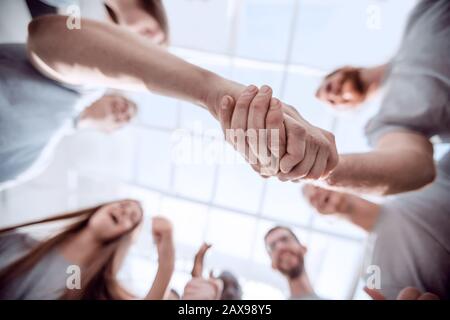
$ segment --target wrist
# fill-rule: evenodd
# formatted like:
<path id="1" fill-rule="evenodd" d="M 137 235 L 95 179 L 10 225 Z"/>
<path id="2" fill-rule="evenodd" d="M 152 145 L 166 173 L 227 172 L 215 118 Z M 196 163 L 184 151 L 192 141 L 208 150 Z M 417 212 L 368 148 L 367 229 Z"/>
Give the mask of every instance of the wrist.
<path id="1" fill-rule="evenodd" d="M 166 243 L 161 245 L 158 249 L 158 264 L 160 268 L 165 269 L 173 269 L 175 264 L 175 247 L 172 240 L 171 240 Z"/>
<path id="2" fill-rule="evenodd" d="M 360 71 L 360 76 L 361 80 L 364 84 L 364 85 L 367 89 L 367 93 L 369 94 L 378 89 L 380 86 L 384 77 L 384 76 L 386 65 L 382 65 L 380 66 L 369 68 L 361 68 Z"/>
<path id="3" fill-rule="evenodd" d="M 339 160 L 337 165 L 330 173 L 325 179 L 326 183 L 330 186 L 335 187 L 340 187 L 342 183 L 343 175 L 345 175 L 346 169 L 346 157 L 344 156 L 339 155 Z"/>
<path id="4" fill-rule="evenodd" d="M 234 99 L 235 103 L 244 90 L 245 90 L 245 86 L 240 84 L 223 78 L 209 71 L 205 71 L 205 75 L 203 76 L 205 85 L 203 88 L 204 89 L 201 95 L 200 100 L 201 104 L 217 119 L 222 98 L 226 95 L 230 96 Z"/>

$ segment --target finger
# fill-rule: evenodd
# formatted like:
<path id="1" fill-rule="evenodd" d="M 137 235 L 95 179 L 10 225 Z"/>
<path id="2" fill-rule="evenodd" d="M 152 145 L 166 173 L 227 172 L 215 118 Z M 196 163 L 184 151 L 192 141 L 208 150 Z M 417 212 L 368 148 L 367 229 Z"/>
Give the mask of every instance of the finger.
<path id="1" fill-rule="evenodd" d="M 304 177 L 307 179 L 312 179 L 316 180 L 320 178 L 324 173 L 327 165 L 328 157 L 328 151 L 324 148 L 320 148 L 317 154 L 317 156 L 313 165 L 309 173 Z"/>
<path id="2" fill-rule="evenodd" d="M 418 298 L 418 300 L 440 300 L 440 299 L 437 295 L 427 292 L 425 293 Z"/>
<path id="3" fill-rule="evenodd" d="M 314 145 L 309 144 L 305 153 L 305 156 L 301 162 L 296 166 L 288 173 L 280 173 L 279 176 L 289 180 L 297 179 L 306 177 L 309 173 L 314 164 L 318 152 L 318 148 Z"/>
<path id="4" fill-rule="evenodd" d="M 268 150 L 259 150 L 259 146 L 262 145 L 258 143 L 260 136 L 261 130 L 265 129 L 266 116 L 270 107 L 270 104 L 272 96 L 272 90 L 269 86 L 264 85 L 260 89 L 252 101 L 251 100 L 248 116 L 247 126 L 247 130 L 256 135 L 257 139 L 253 139 L 253 141 L 249 142 L 249 146 L 254 154 L 256 154 L 264 166 L 266 164 L 264 160 L 267 158 Z"/>
<path id="5" fill-rule="evenodd" d="M 232 143 L 236 150 L 245 157 L 246 160 L 252 164 L 256 164 L 256 159 L 250 151 L 247 141 L 246 133 L 247 127 L 248 113 L 250 104 L 258 92 L 258 88 L 252 85 L 247 87 L 245 91 L 241 95 L 236 102 L 231 122 L 231 131 L 229 136 L 232 140 Z"/>
<path id="6" fill-rule="evenodd" d="M 270 103 L 270 107 L 266 119 L 266 133 L 267 131 L 266 139 L 267 147 L 259 145 L 259 149 L 263 152 L 262 153 L 267 152 L 267 156 L 260 152 L 259 156 L 262 163 L 265 155 L 267 159 L 266 165 L 262 167 L 261 174 L 268 176 L 274 176 L 280 171 L 280 159 L 286 152 L 286 132 L 283 121 L 284 118 L 282 110 L 282 104 L 278 99 L 272 98 Z"/>
<path id="7" fill-rule="evenodd" d="M 329 204 L 330 196 L 329 192 L 325 191 L 322 191 L 318 197 L 316 201 L 318 211 L 322 213 L 324 212 L 322 211 L 326 211 L 327 207 L 329 207 L 330 203 Z"/>
<path id="8" fill-rule="evenodd" d="M 286 151 L 285 155 L 281 158 L 280 163 L 280 171 L 285 174 L 291 171 L 297 164 L 303 160 L 305 153 L 305 147 L 306 147 L 304 139 L 306 133 L 304 128 L 299 126 L 291 117 L 285 115 L 286 141 Z"/>
<path id="9" fill-rule="evenodd" d="M 253 170 L 260 175 L 261 175 L 261 167 L 259 163 L 252 164 L 252 163 L 250 164 Z"/>
<path id="10" fill-rule="evenodd" d="M 230 96 L 227 95 L 222 98 L 220 106 L 221 106 L 219 112 L 219 120 L 223 131 L 226 137 L 226 130 L 230 129 L 231 127 L 231 122 L 234 109 L 234 99 Z"/>
<path id="11" fill-rule="evenodd" d="M 309 200 L 310 196 L 313 192 L 313 188 L 311 184 L 304 184 L 300 189 L 301 194 L 307 199 Z"/>
<path id="12" fill-rule="evenodd" d="M 215 289 L 216 293 L 214 299 L 215 300 L 220 300 L 223 291 L 224 285 L 223 281 L 220 279 L 214 278 L 212 277 L 211 276 L 210 281 L 213 285 Z"/>
<path id="13" fill-rule="evenodd" d="M 270 103 L 270 107 L 266 119 L 266 128 L 268 131 L 268 146 L 270 151 L 273 156 L 279 159 L 285 154 L 286 150 L 286 135 L 284 123 L 284 119 L 282 109 L 282 105 L 280 101 L 276 98 L 272 98 Z"/>
<path id="14" fill-rule="evenodd" d="M 247 123 L 249 108 L 252 101 L 255 97 L 258 92 L 257 86 L 249 85 L 237 100 L 236 103 L 231 122 L 231 129 L 238 129 L 247 130 Z"/>
<path id="15" fill-rule="evenodd" d="M 379 291 L 375 289 L 371 289 L 367 287 L 364 287 L 364 291 L 374 300 L 386 300 L 386 299 Z"/>
<path id="16" fill-rule="evenodd" d="M 421 293 L 417 288 L 411 287 L 407 287 L 400 291 L 400 292 L 397 298 L 397 300 L 416 300 L 420 297 Z"/>
<path id="17" fill-rule="evenodd" d="M 342 204 L 343 198 L 341 195 L 332 191 L 330 191 L 328 199 L 327 207 L 324 209 L 328 212 L 325 213 L 336 213 L 340 212 Z"/>

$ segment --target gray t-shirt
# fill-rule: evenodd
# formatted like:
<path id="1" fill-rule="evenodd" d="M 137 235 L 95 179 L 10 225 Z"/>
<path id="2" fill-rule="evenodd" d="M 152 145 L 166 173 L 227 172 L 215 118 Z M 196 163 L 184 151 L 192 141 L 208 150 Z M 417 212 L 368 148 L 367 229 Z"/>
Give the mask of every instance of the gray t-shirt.
<path id="1" fill-rule="evenodd" d="M 25 299 L 54 300 L 60 298 L 66 288 L 66 282 L 68 275 L 66 272 L 68 267 L 71 263 L 64 258 L 55 250 L 50 252 L 31 269 L 21 275 L 10 284 L 7 288 L 3 288 L 0 292 L 0 299 L 7 300 Z M 8 266 L 15 261 L 31 250 L 39 242 L 24 234 L 18 233 L 6 234 L 0 237 L 0 270 Z"/>
<path id="2" fill-rule="evenodd" d="M 439 295 L 443 299 L 450 299 L 450 152 L 439 162 L 437 179 L 434 183 L 420 190 L 406 193 L 384 203 L 381 207 L 380 215 L 373 232 L 375 240 L 371 264 L 379 267 L 381 272 L 381 291 L 388 299 L 395 299 L 401 289 L 410 286 Z"/>
<path id="3" fill-rule="evenodd" d="M 39 158 L 47 146 L 62 128 L 76 116 L 77 101 L 80 97 L 79 93 L 61 85 L 41 75 L 28 61 L 25 44 L 0 44 L 0 184 L 17 178 L 33 165 Z"/>
<path id="4" fill-rule="evenodd" d="M 390 74 L 387 79 L 385 96 L 378 114 L 367 123 L 366 133 L 371 143 L 375 144 L 379 137 L 388 132 L 405 130 L 423 133 L 428 138 L 437 135 L 445 142 L 450 142 L 450 10 L 450 0 L 424 0 L 419 2 L 410 15 L 399 51 L 392 61 Z"/>

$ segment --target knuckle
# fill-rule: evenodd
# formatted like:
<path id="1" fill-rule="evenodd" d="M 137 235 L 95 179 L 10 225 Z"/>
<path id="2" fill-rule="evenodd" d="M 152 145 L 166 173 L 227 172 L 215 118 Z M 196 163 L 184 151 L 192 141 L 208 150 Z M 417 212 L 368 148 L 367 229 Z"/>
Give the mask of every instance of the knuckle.
<path id="1" fill-rule="evenodd" d="M 252 108 L 257 112 L 263 112 L 266 108 L 267 110 L 266 104 L 264 102 L 261 98 L 256 98 L 253 104 Z"/>
<path id="2" fill-rule="evenodd" d="M 294 135 L 299 136 L 304 136 L 306 133 L 306 129 L 303 127 L 299 125 L 297 125 L 293 127 L 293 131 Z"/>

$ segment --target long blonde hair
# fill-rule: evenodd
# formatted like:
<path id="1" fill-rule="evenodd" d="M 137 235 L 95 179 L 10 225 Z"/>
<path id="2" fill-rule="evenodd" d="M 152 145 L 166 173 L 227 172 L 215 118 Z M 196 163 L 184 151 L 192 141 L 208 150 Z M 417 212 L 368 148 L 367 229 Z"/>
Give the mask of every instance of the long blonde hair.
<path id="1" fill-rule="evenodd" d="M 138 222 L 134 227 L 120 236 L 104 244 L 102 249 L 94 257 L 89 266 L 82 270 L 81 289 L 77 290 L 72 290 L 68 289 L 62 294 L 61 299 L 100 299 L 105 300 L 130 298 L 134 297 L 122 287 L 117 280 L 116 276 L 122 262 L 131 243 L 132 235 L 133 231 L 139 226 Z M 46 240 L 39 243 L 26 254 L 6 267 L 0 270 L 0 291 L 3 290 L 17 278 L 31 269 L 52 250 L 59 246 L 79 232 L 88 225 L 90 218 L 101 208 L 117 201 L 102 204 L 97 206 L 63 214 L 2 229 L 0 229 L 0 236 L 23 227 L 73 219 L 78 219 L 66 227 L 62 231 Z"/>

